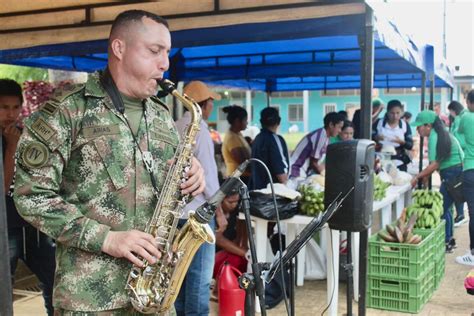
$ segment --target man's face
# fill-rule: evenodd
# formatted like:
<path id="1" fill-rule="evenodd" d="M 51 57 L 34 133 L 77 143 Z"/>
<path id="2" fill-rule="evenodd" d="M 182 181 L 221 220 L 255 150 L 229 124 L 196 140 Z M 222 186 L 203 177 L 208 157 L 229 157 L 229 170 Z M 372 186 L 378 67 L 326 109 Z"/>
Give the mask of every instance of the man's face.
<path id="1" fill-rule="evenodd" d="M 213 108 L 213 102 L 214 102 L 212 98 L 208 98 L 210 99 L 206 100 L 204 106 L 202 106 L 202 116 L 204 120 L 208 120 L 212 112 Z"/>
<path id="2" fill-rule="evenodd" d="M 129 32 L 131 38 L 125 39 L 125 47 L 122 58 L 122 69 L 121 74 L 126 78 L 122 78 L 126 83 L 125 91 L 122 92 L 132 97 L 143 99 L 157 94 L 158 86 L 156 80 L 163 78 L 163 74 L 169 67 L 169 61 L 168 57 L 171 46 L 171 38 L 169 30 L 162 24 L 156 22 L 148 18 L 144 17 L 142 20 L 142 25 L 134 26 L 137 29 Z"/>
<path id="3" fill-rule="evenodd" d="M 343 124 L 343 123 L 342 121 L 335 124 L 333 123 L 329 123 L 329 132 L 331 137 L 334 137 L 341 133 L 342 128 Z"/>
<path id="4" fill-rule="evenodd" d="M 8 126 L 15 124 L 20 114 L 22 106 L 20 97 L 15 96 L 0 96 L 0 127 L 3 129 Z"/>

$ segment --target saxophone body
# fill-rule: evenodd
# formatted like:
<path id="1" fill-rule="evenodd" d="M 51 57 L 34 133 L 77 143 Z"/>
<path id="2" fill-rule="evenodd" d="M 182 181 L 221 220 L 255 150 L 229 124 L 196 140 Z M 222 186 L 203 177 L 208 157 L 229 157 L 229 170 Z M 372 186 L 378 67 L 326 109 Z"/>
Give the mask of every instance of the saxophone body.
<path id="1" fill-rule="evenodd" d="M 187 270 L 196 252 L 203 242 L 215 243 L 215 236 L 209 225 L 198 222 L 191 212 L 185 225 L 179 231 L 177 226 L 184 207 L 188 200 L 188 196 L 182 196 L 180 187 L 185 172 L 190 168 L 193 155 L 193 146 L 200 127 L 201 115 L 201 107 L 187 96 L 178 93 L 171 82 L 167 80 L 159 81 L 161 88 L 177 97 L 191 114 L 192 119 L 176 151 L 173 163 L 168 172 L 153 214 L 147 225 L 145 232 L 154 236 L 162 256 L 154 265 L 143 259 L 143 267 L 132 266 L 126 286 L 133 307 L 138 311 L 145 314 L 164 314 L 172 307 L 178 295 Z"/>

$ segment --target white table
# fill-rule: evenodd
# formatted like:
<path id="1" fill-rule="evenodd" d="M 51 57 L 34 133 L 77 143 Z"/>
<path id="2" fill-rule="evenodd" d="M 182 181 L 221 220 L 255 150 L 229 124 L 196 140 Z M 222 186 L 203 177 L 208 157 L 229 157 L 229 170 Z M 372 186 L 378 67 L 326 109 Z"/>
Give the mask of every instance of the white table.
<path id="1" fill-rule="evenodd" d="M 329 307 L 329 315 L 337 315 L 339 274 L 339 247 L 340 231 L 329 229 L 326 224 L 321 233 L 320 247 L 327 253 L 327 303 L 331 303 Z M 386 196 L 383 200 L 374 202 L 373 207 L 373 212 L 380 212 L 380 222 L 371 224 L 373 228 L 383 228 L 394 220 L 393 215 L 399 217 L 404 207 L 411 204 L 411 185 L 407 184 L 402 186 L 391 186 L 387 189 Z M 257 258 L 259 262 L 267 262 L 267 225 L 269 221 L 258 217 L 251 216 L 254 226 L 254 230 Z M 295 215 L 294 217 L 280 221 L 287 224 L 287 233 L 286 235 L 287 245 L 293 241 L 298 234 L 312 219 L 312 217 L 301 215 Z M 354 287 L 354 296 L 357 301 L 359 292 L 358 290 L 359 278 L 358 272 L 359 260 L 359 233 L 352 233 L 352 245 L 351 250 L 354 269 L 353 277 Z M 304 282 L 305 249 L 303 248 L 298 255 L 297 266 L 297 275 L 296 286 L 302 286 Z M 244 219 L 244 214 L 240 213 L 239 218 Z M 372 230 L 369 227 L 369 237 Z"/>

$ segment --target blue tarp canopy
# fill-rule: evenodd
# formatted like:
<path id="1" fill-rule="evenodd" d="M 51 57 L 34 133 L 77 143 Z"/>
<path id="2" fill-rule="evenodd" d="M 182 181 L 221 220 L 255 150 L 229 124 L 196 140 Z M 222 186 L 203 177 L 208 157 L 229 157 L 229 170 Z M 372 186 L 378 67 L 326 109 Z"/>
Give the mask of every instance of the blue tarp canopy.
<path id="1" fill-rule="evenodd" d="M 166 75 L 175 81 L 202 80 L 213 84 L 270 91 L 343 89 L 350 88 L 360 88 L 361 58 L 361 49 L 359 43 L 359 34 L 363 34 L 365 22 L 365 15 L 346 15 L 340 16 L 302 20 L 244 24 L 178 31 L 172 32 L 173 48 L 170 54 L 171 67 Z M 375 18 L 374 67 L 374 88 L 420 87 L 422 73 L 427 71 L 427 64 L 434 66 L 434 62 L 426 62 L 425 58 L 434 54 L 425 54 L 425 46 L 419 46 L 398 31 L 395 25 L 382 19 Z M 107 60 L 107 40 L 80 42 L 0 51 L 0 63 L 4 63 L 37 67 L 91 72 L 105 67 Z M 435 70 L 437 75 L 435 85 L 439 87 L 452 86 L 452 75 L 438 64 Z"/>

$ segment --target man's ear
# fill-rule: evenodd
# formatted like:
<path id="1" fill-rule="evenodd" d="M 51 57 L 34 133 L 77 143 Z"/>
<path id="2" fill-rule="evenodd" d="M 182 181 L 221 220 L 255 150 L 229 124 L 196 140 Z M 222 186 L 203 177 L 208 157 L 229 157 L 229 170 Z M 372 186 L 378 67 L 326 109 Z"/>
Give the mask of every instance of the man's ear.
<path id="1" fill-rule="evenodd" d="M 111 46 L 112 53 L 118 60 L 122 60 L 125 49 L 125 42 L 118 38 L 116 38 L 112 41 Z"/>

